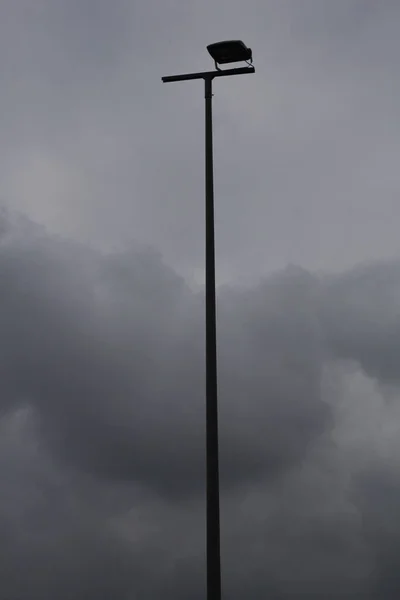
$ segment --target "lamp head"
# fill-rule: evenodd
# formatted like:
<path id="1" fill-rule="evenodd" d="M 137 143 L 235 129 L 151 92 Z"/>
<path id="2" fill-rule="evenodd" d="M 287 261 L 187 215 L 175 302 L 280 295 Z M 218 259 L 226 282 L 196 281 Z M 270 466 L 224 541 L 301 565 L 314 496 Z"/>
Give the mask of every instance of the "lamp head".
<path id="1" fill-rule="evenodd" d="M 247 61 L 252 61 L 252 50 L 245 45 L 241 40 L 228 40 L 212 44 L 207 46 L 207 49 L 216 64 L 226 64 L 234 62 Z"/>

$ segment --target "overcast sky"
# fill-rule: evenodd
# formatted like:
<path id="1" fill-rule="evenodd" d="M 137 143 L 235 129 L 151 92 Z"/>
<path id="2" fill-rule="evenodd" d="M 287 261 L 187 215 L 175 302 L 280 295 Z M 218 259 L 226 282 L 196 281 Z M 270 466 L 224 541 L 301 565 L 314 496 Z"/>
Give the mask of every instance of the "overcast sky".
<path id="1" fill-rule="evenodd" d="M 398 75 L 400 3 L 395 0 L 142 0 L 1 0 L 0 15 L 0 600 L 110 600 L 205 599 L 204 396 L 204 304 L 201 290 L 204 256 L 204 107 L 201 81 L 162 85 L 160 76 L 213 68 L 205 46 L 217 40 L 242 38 L 253 50 L 256 74 L 214 82 L 215 164 L 218 278 L 220 283 L 218 313 L 220 397 L 223 581 L 225 599 L 311 600 L 395 600 L 400 594 L 400 251 L 399 220 L 400 82 Z"/>

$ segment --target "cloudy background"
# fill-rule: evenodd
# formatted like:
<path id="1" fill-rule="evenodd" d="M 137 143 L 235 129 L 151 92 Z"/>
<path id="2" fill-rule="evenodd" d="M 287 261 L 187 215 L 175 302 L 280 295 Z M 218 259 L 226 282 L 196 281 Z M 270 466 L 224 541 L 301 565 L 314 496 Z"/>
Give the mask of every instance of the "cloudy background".
<path id="1" fill-rule="evenodd" d="M 248 0 L 164 0 L 2 0 L 0 8 L 0 600 L 100 599 L 131 600 L 199 600 L 205 597 L 204 399 L 203 204 L 203 95 L 200 82 L 162 86 L 160 76 L 213 67 L 204 45 L 224 38 L 241 38 L 253 48 L 257 75 L 214 83 L 221 453 L 223 583 L 225 599 L 302 600 L 306 598 L 388 600 L 400 597 L 400 240 L 398 229 L 400 124 L 398 71 L 400 6 L 396 0 Z"/>

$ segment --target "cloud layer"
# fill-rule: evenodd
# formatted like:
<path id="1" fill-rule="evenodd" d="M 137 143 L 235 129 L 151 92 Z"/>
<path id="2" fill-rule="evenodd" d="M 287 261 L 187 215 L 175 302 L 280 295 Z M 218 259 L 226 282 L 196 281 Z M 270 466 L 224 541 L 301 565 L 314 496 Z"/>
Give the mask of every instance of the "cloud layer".
<path id="1" fill-rule="evenodd" d="M 0 473 L 3 484 L 0 505 L 1 598 L 55 597 L 99 598 L 199 598 L 204 596 L 204 390 L 203 295 L 194 291 L 154 252 L 139 247 L 108 255 L 51 235 L 28 220 L 3 212 L 0 224 L 0 259 L 1 415 Z M 361 266 L 336 276 L 318 276 L 293 266 L 249 288 L 225 287 L 219 293 L 219 349 L 224 586 L 230 598 L 284 598 L 395 598 L 399 537 L 395 526 L 400 490 L 397 478 L 400 418 L 397 405 L 398 385 L 397 365 L 399 265 L 394 261 Z"/>

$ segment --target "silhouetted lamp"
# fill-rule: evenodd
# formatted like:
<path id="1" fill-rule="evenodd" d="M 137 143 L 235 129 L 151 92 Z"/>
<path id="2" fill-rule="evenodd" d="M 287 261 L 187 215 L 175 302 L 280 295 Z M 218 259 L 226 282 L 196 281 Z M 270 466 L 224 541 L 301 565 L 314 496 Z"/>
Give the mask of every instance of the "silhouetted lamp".
<path id="1" fill-rule="evenodd" d="M 215 43 L 207 46 L 207 49 L 212 58 L 214 59 L 216 68 L 218 69 L 218 64 L 225 64 L 244 61 L 252 63 L 252 50 L 245 45 L 241 40 L 228 40 Z"/>
<path id="2" fill-rule="evenodd" d="M 213 150 L 212 101 L 212 83 L 213 79 L 242 74 L 250 74 L 256 72 L 252 63 L 252 52 L 241 40 L 229 40 L 208 45 L 207 50 L 215 62 L 216 70 L 162 77 L 162 82 L 174 82 L 201 79 L 205 82 L 204 92 L 205 104 L 205 252 L 205 314 L 206 336 L 205 342 L 206 366 L 206 552 L 207 576 L 207 600 L 221 600 L 220 522 L 218 414 L 216 313 L 215 256 L 214 205 Z M 220 69 L 217 64 L 225 64 L 246 61 L 247 67 Z"/>

